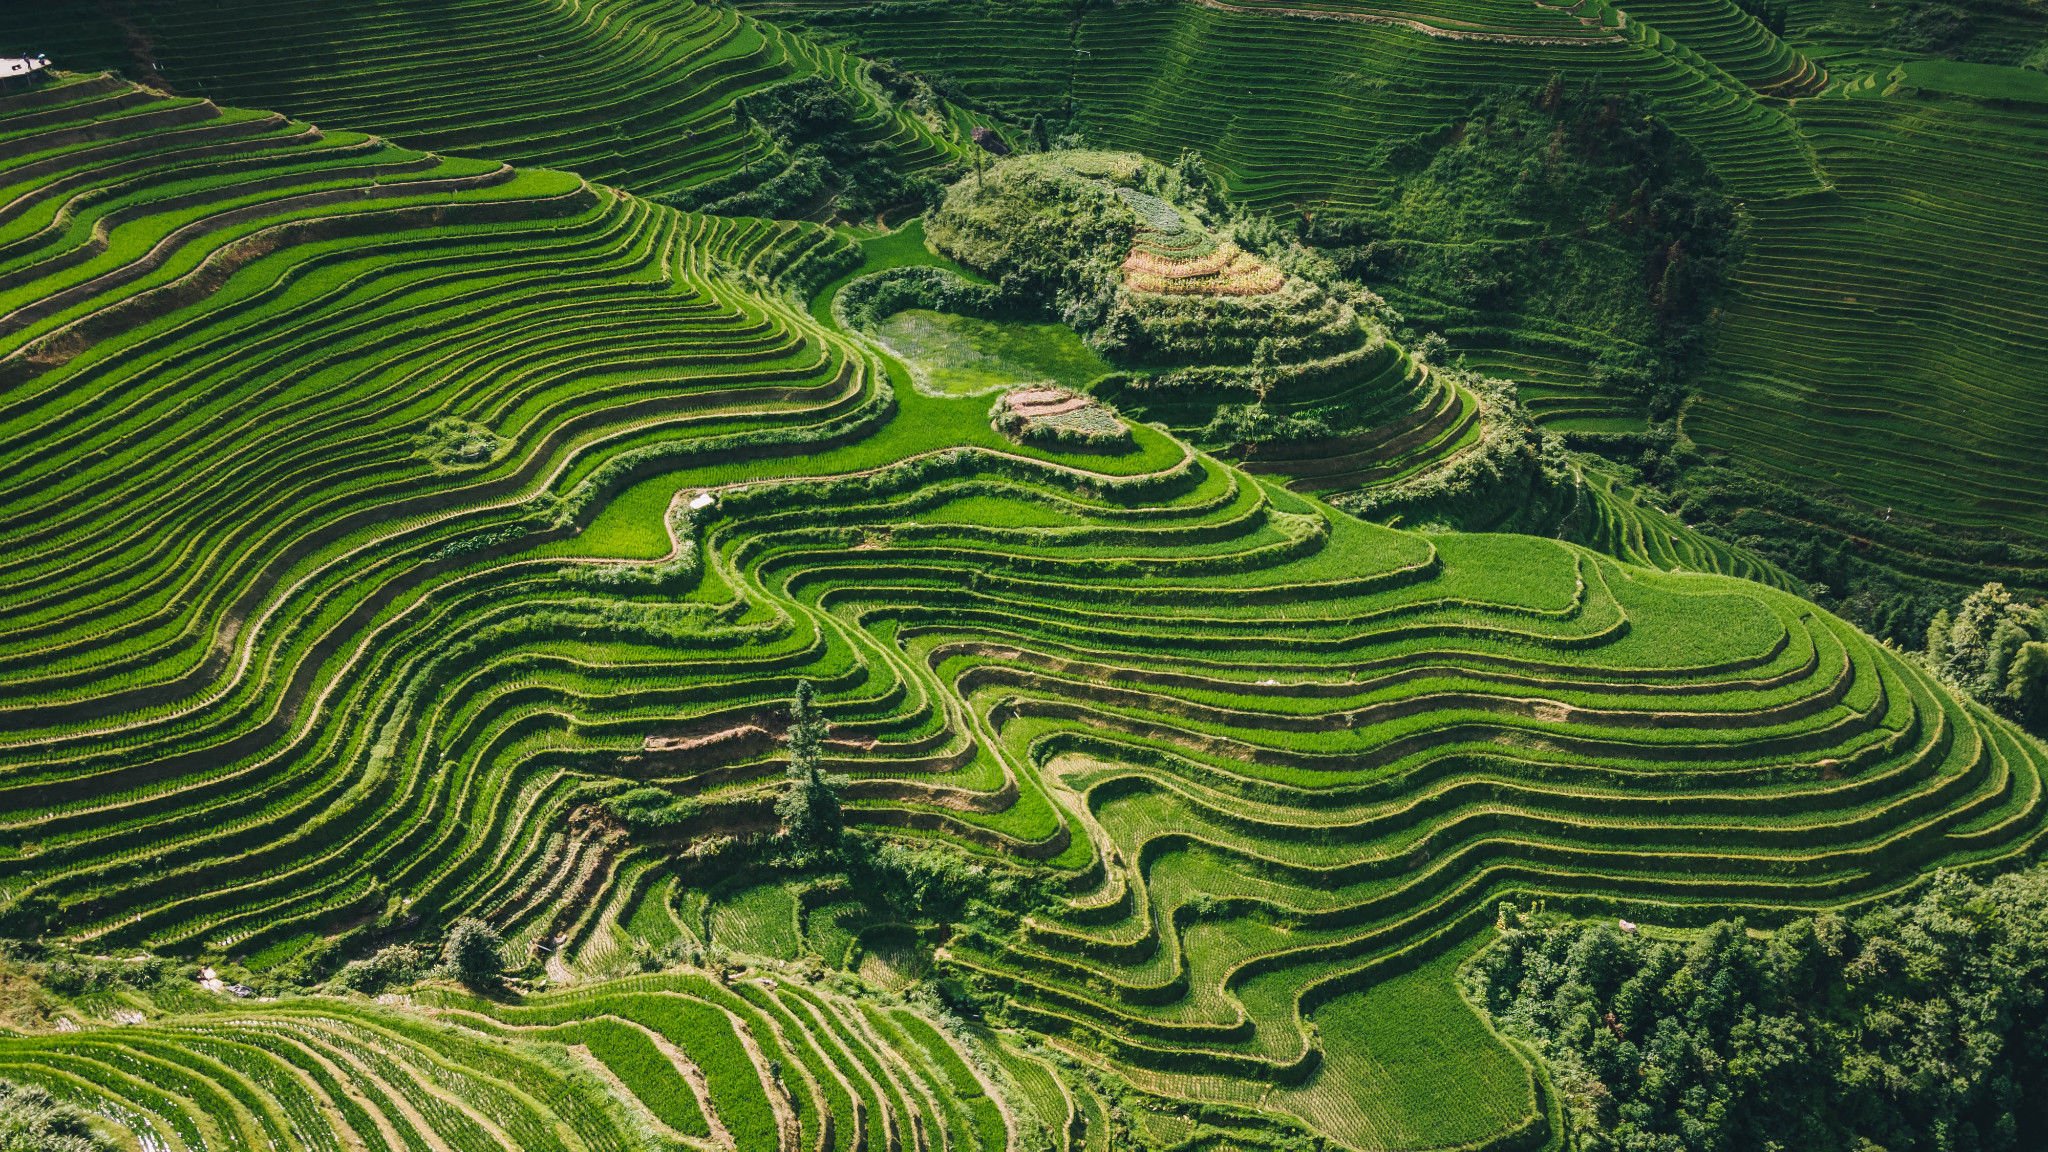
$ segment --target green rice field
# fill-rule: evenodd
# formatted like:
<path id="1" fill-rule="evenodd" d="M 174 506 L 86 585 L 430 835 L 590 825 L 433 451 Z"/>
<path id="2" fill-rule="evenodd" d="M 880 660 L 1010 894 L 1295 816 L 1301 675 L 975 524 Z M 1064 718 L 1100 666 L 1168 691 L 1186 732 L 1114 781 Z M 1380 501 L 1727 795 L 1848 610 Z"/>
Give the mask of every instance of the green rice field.
<path id="1" fill-rule="evenodd" d="M 2034 864 L 2048 840 L 2048 752 L 2022 699 L 1989 696 L 1866 627 L 1812 567 L 1855 558 L 1947 595 L 2006 580 L 2020 631 L 2047 581 L 2048 95 L 2037 69 L 1898 50 L 1863 13 L 1800 0 L 1781 34 L 1734 0 L 1133 3 L 546 0 L 57 3 L 0 15 L 0 53 L 47 51 L 55 63 L 0 91 L 0 1077 L 78 1111 L 81 1148 L 605 1152 L 1559 1152 L 1588 1146 L 1586 1076 L 1480 1009 L 1464 976 L 1525 906 L 1677 939 L 1732 918 L 1756 936 L 1917 896 L 1936 873 L 1989 877 Z M 1374 284 L 1387 235 L 1311 244 L 1316 218 L 1381 219 L 1489 92 L 1552 88 L 1683 143 L 1741 231 L 1726 277 L 1682 349 L 1690 383 L 1666 421 L 1595 377 L 1607 321 L 1530 308 L 1478 325 L 1484 266 L 1442 293 Z M 990 421 L 994 394 L 1032 383 L 1068 389 L 1119 437 L 1112 445 L 1008 436 Z M 1645 196 L 1572 235 L 1642 292 L 1622 242 L 1676 202 Z M 981 205 L 1008 267 L 951 212 L 983 188 L 1029 187 L 1065 216 Z M 1659 477 L 1682 454 L 1748 483 L 1726 508 Z M 2035 24 L 2008 12 L 1971 41 L 2020 60 Z M 847 321 L 847 298 L 907 284 L 872 325 Z M 1532 238 L 1554 215 L 1527 201 L 1489 225 Z M 1116 249 L 1070 257 L 1084 224 Z M 485 956 L 443 948 L 475 921 Z M 2010 634 L 2000 672 L 2045 638 Z"/>

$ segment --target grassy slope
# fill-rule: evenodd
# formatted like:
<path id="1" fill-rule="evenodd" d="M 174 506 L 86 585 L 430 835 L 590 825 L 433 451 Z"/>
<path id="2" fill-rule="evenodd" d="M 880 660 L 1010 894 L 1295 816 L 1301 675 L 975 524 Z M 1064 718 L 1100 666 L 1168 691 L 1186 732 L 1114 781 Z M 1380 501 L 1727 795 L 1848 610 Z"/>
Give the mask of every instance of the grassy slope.
<path id="1" fill-rule="evenodd" d="M 691 217 L 554 174 L 455 160 L 91 81 L 0 106 L 6 205 L 7 515 L 22 543 L 6 567 L 1 884 L 57 900 L 68 931 L 93 945 L 249 954 L 356 921 L 403 894 L 420 910 L 487 915 L 518 942 L 584 934 L 638 856 L 570 816 L 570 786 L 586 776 L 649 779 L 704 801 L 707 827 L 760 821 L 774 749 L 742 740 L 687 754 L 661 744 L 768 720 L 801 675 L 821 685 L 856 819 L 1055 864 L 1076 895 L 1008 941 L 956 937 L 948 958 L 1004 993 L 1019 1016 L 1139 1076 L 1171 1075 L 1192 1097 L 1258 1107 L 1246 1088 L 1302 1087 L 1317 1023 L 1382 988 L 1400 1014 L 1424 1016 L 1431 997 L 1388 978 L 1456 952 L 1509 893 L 1693 920 L 1739 911 L 1761 921 L 1889 893 L 1935 864 L 1986 868 L 2036 849 L 2045 827 L 2041 751 L 1835 619 L 1758 584 L 1634 568 L 1552 540 L 1401 533 L 1360 523 L 1145 432 L 1127 456 L 1020 453 L 987 429 L 980 402 L 918 398 L 894 366 L 764 284 L 844 242 L 813 227 Z M 447 1065 L 420 1051 L 422 1023 L 334 1011 L 308 1028 L 331 1105 L 427 1125 L 450 1147 L 537 1146 L 578 1096 L 487 1042 Z M 205 1038 L 166 1037 L 139 1063 L 101 1031 L 10 1046 L 12 1068 L 139 1102 L 175 1141 L 323 1146 L 296 1072 L 221 1072 Z M 1386 1112 L 1299 1113 L 1357 1146 L 1404 1145 L 1429 1126 L 1409 1083 L 1389 1081 Z M 930 1093 L 962 1071 L 913 1026 L 922 1072 L 893 1086 L 967 1141 L 992 1114 Z M 719 487 L 675 566 L 575 562 L 666 553 L 672 494 Z M 1534 1107 L 1519 1072 L 1473 1037 L 1471 1081 L 1500 1084 L 1491 1116 L 1507 1125 Z M 768 1123 L 731 1042 L 702 1058 L 752 1133 Z M 673 991 L 764 1037 L 775 1012 L 682 976 Z M 759 898 L 710 915 L 743 938 L 786 948 L 779 903 Z M 453 469 L 423 460 L 417 436 L 457 416 L 485 455 Z M 599 1013 L 614 985 L 543 1004 L 498 1026 L 556 1026 Z M 1400 1045 L 1331 1055 L 1333 1070 L 1424 1059 Z M 587 1147 L 621 1147 L 608 1105 L 581 1121 Z M 780 1063 L 807 1100 L 835 1099 L 796 1053 Z M 871 246 L 877 264 L 920 258 L 899 238 Z M 871 1046 L 896 1027 L 819 1026 Z"/>

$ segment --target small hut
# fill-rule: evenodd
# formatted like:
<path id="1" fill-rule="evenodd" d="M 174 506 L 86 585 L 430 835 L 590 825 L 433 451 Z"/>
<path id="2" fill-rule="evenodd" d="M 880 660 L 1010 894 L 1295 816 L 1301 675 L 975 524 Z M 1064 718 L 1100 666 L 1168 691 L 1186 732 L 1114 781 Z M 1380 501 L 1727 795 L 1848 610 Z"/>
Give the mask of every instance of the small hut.
<path id="1" fill-rule="evenodd" d="M 16 87 L 35 83 L 42 72 L 50 67 L 51 61 L 46 55 L 32 54 L 19 57 L 0 57 L 0 91 L 10 90 Z"/>

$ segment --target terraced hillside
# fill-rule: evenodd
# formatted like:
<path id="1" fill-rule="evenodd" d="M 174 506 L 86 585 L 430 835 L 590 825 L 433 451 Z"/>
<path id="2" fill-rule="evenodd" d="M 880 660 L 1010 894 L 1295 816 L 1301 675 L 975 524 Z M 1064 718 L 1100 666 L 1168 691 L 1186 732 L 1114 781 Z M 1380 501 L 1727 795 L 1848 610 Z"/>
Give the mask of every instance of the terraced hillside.
<path id="1" fill-rule="evenodd" d="M 791 450 L 872 427 L 891 407 L 867 363 L 758 287 L 845 254 L 815 227 L 681 216 L 563 174 L 457 160 L 92 79 L 12 99 L 7 124 L 8 348 L 12 529 L 7 727 L 17 861 L 69 874 L 62 886 L 107 930 L 135 939 L 225 942 L 384 901 L 384 887 L 453 882 L 436 842 L 514 797 L 490 770 L 402 778 L 376 732 L 414 718 L 375 696 L 414 676 L 439 684 L 462 590 L 511 549 L 566 535 L 603 495 L 675 451 Z M 571 629 L 616 571 L 531 558 L 520 563 L 549 592 L 509 615 L 492 591 L 472 628 Z M 687 609 L 649 614 L 642 629 L 693 628 Z M 140 883 L 122 859 L 154 858 L 157 880 Z M 400 859 L 431 867 L 401 879 Z"/>
<path id="2" fill-rule="evenodd" d="M 538 0 L 360 5 L 244 3 L 202 6 L 143 0 L 112 5 L 62 4 L 0 16 L 0 39 L 57 53 L 70 65 L 124 68 L 178 92 L 279 111 L 324 124 L 345 124 L 422 148 L 566 170 L 645 195 L 670 194 L 749 171 L 774 160 L 770 144 L 735 115 L 735 101 L 795 78 L 822 78 L 857 104 L 859 141 L 876 144 L 907 170 L 946 163 L 965 140 L 944 106 L 915 113 L 868 78 L 862 62 L 721 6 L 625 0 Z"/>
<path id="3" fill-rule="evenodd" d="M 2024 462 L 2040 454 L 2030 388 L 2041 358 L 2039 180 L 2040 105 L 1943 97 L 1852 54 L 1837 77 L 1815 60 L 1838 49 L 1808 35 L 1842 35 L 1868 21 L 1853 5 L 1797 5 L 1788 45 L 1731 0 L 1671 0 L 1565 8 L 1481 0 L 1413 5 L 1150 2 L 1073 11 L 1053 4 L 840 6 L 808 0 L 747 5 L 755 19 L 712 6 L 532 2 L 307 10 L 240 3 L 224 9 L 135 1 L 124 5 L 9 12 L 0 33 L 93 60 L 142 61 L 175 86 L 384 133 L 409 144 L 561 167 L 642 192 L 685 192 L 715 179 L 772 180 L 780 163 L 752 164 L 768 145 L 730 117 L 730 99 L 789 76 L 825 76 L 858 99 L 865 133 L 911 170 L 946 159 L 965 115 L 957 106 L 883 94 L 857 60 L 782 30 L 802 24 L 910 68 L 1021 126 L 1036 112 L 1105 144 L 1165 158 L 1199 147 L 1238 198 L 1279 212 L 1372 209 L 1389 190 L 1388 153 L 1463 117 L 1479 94 L 1504 84 L 1536 89 L 1555 76 L 1642 98 L 1714 168 L 1751 219 L 1751 243 L 1683 429 L 1777 489 L 1701 495 L 1687 518 L 1712 515 L 1726 537 L 1763 535 L 1810 582 L 1853 584 L 1824 554 L 1846 550 L 1925 589 L 1997 580 L 2038 590 L 2048 558 Z M 1517 378 L 1538 417 L 1560 429 L 1609 433 L 1640 428 L 1639 401 L 1587 383 L 1603 332 L 1578 315 L 1521 314 L 1510 326 L 1461 324 L 1431 300 L 1403 301 L 1422 324 L 1443 327 L 1484 372 Z M 546 43 L 538 81 L 505 45 Z M 1944 542 L 1941 525 L 1970 533 L 1959 548 Z"/>
<path id="4" fill-rule="evenodd" d="M 0 1042 L 0 1075 L 51 1084 L 170 1149 L 224 1146 L 548 1147 L 1007 1148 L 1284 1142 L 1299 1128 L 1355 1149 L 1539 1145 L 1558 1136 L 1544 1076 L 1461 999 L 1450 976 L 1510 896 L 1682 925 L 1735 912 L 1761 923 L 1894 893 L 1932 866 L 1989 870 L 2036 852 L 2048 823 L 2042 748 L 1811 603 L 1746 580 L 1644 569 L 1559 540 L 1380 528 L 1136 423 L 1123 450 L 1063 453 L 1015 443 L 989 426 L 987 398 L 928 395 L 831 315 L 835 292 L 902 254 L 811 225 L 690 215 L 562 173 L 460 159 L 90 76 L 0 99 L 0 322 L 10 540 L 0 592 L 0 888 L 79 947 L 283 963 L 351 930 L 425 934 L 464 914 L 503 930 L 509 962 L 572 988 L 507 1004 L 422 992 L 410 1007 L 307 997 L 205 1013 L 211 992 L 76 1011 L 73 1032 Z M 1051 878 L 1057 897 L 1021 922 L 919 923 L 919 910 L 814 874 L 722 875 L 718 852 L 775 827 L 790 695 L 816 684 L 849 821 L 907 842 L 981 852 L 980 871 Z M 851 978 L 787 979 L 809 957 L 900 985 L 932 961 L 991 1016 L 986 1029 L 889 1000 Z M 635 831 L 598 799 L 646 786 L 676 817 Z M 636 950 L 674 947 L 685 971 L 631 978 Z M 705 975 L 715 951 L 751 965 L 731 986 Z"/>
<path id="5" fill-rule="evenodd" d="M 407 1009 L 317 997 L 31 1039 L 0 1040 L 0 1075 L 35 1082 L 117 1118 L 148 1147 L 177 1150 L 216 1147 L 631 1150 L 642 1148 L 952 1148 L 1000 1150 L 1063 1128 L 1075 1107 L 1045 1060 L 989 1035 L 954 1038 L 914 1011 L 767 976 L 724 983 L 701 976 L 666 975 L 615 981 L 598 988 L 531 999 L 515 1008 L 446 993 Z"/>
<path id="6" fill-rule="evenodd" d="M 1782 487 L 1768 498 L 1740 495 L 1716 516 L 1731 536 L 1773 532 L 1957 587 L 1995 578 L 2036 590 L 2048 580 L 2031 461 L 2043 453 L 2037 409 L 2044 316 L 2040 135 L 2048 126 L 2038 100 L 1974 100 L 1913 86 L 1910 67 L 1858 67 L 1835 77 L 1729 2 L 1556 6 L 1477 2 L 1430 5 L 1147 3 L 1069 11 L 1052 5 L 865 5 L 775 0 L 749 9 L 845 38 L 861 50 L 933 72 L 1008 114 L 1065 116 L 1096 140 L 1162 157 L 1198 147 L 1239 197 L 1281 212 L 1374 209 L 1388 190 L 1388 150 L 1455 122 L 1493 85 L 1540 89 L 1553 76 L 1640 98 L 1711 165 L 1751 218 L 1751 242 L 1683 428 L 1700 443 Z M 1479 368 L 1523 381 L 1539 415 L 1564 427 L 1611 432 L 1637 426 L 1634 404 L 1587 387 L 1589 354 L 1571 316 L 1531 316 L 1513 332 L 1456 332 Z M 1854 6 L 1797 5 L 1793 31 L 1835 34 L 1871 15 Z"/>
<path id="7" fill-rule="evenodd" d="M 1961 99 L 1827 99 L 1806 101 L 1795 112 L 1802 129 L 1814 139 L 1836 187 L 1832 194 L 1755 204 L 1755 252 L 1740 272 L 1712 377 L 1685 424 L 1700 443 L 1755 459 L 1795 488 L 1814 485 L 1856 493 L 1870 507 L 1892 509 L 1934 537 L 1959 528 L 2006 544 L 1956 550 L 1904 535 L 1878 541 L 1894 564 L 1942 579 L 1968 581 L 1985 569 L 2021 588 L 2048 587 L 2048 499 L 2034 464 L 2043 451 L 2043 398 L 2035 383 L 2048 368 L 2048 228 L 2047 111 L 2027 104 L 1999 110 Z"/>
<path id="8" fill-rule="evenodd" d="M 1743 53 L 1690 48 L 1654 30 L 1655 16 L 1624 19 L 1616 9 L 1513 5 L 1505 0 L 1383 9 L 1348 4 L 1314 7 L 1157 1 L 1083 9 L 1077 20 L 1058 4 L 1023 3 L 995 7 L 925 3 L 848 8 L 817 2 L 762 3 L 749 10 L 851 37 L 861 50 L 929 73 L 1013 115 L 1065 115 L 1104 144 L 1166 159 L 1189 147 L 1203 151 L 1241 200 L 1268 209 L 1365 206 L 1383 186 L 1377 150 L 1458 119 L 1476 94 L 1502 85 L 1539 86 L 1555 72 L 1651 98 L 1677 131 L 1706 153 L 1743 196 L 1760 197 L 1815 190 L 1826 184 L 1811 150 L 1780 106 L 1757 101 L 1755 86 L 1811 88 L 1818 75 L 1765 34 L 1774 63 L 1751 63 Z M 1755 24 L 1728 2 L 1717 7 L 1727 22 Z"/>

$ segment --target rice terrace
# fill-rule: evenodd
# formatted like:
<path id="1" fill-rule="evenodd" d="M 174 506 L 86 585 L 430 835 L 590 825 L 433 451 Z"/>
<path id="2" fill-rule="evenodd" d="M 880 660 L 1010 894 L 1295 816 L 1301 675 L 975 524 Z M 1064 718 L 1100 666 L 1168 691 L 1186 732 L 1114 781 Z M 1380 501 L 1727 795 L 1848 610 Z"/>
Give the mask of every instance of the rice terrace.
<path id="1" fill-rule="evenodd" d="M 0 13 L 0 1152 L 1421 1152 L 1998 1152 L 2048 1148 L 2048 15 L 2040 0 L 10 0 Z"/>

